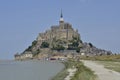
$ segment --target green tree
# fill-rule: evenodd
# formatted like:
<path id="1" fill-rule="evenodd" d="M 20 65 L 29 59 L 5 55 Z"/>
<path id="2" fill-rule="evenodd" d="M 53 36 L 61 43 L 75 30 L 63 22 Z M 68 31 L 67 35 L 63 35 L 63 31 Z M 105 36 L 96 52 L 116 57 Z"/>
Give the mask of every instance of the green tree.
<path id="1" fill-rule="evenodd" d="M 41 47 L 42 48 L 48 48 L 49 47 L 49 43 L 47 42 L 42 42 Z"/>
<path id="2" fill-rule="evenodd" d="M 35 56 L 39 54 L 41 52 L 40 49 L 37 49 L 37 50 L 33 52 L 33 56 Z"/>
<path id="3" fill-rule="evenodd" d="M 78 47 L 79 43 L 76 41 L 72 43 L 73 48 L 74 47 Z"/>
<path id="4" fill-rule="evenodd" d="M 77 47 L 76 50 L 77 53 L 81 52 L 80 51 L 80 47 Z"/>
<path id="5" fill-rule="evenodd" d="M 32 46 L 30 46 L 24 51 L 32 51 Z"/>
<path id="6" fill-rule="evenodd" d="M 57 44 L 59 45 L 53 46 L 52 50 L 55 50 L 60 51 L 65 49 L 65 47 L 61 45 Z"/>
<path id="7" fill-rule="evenodd" d="M 32 43 L 32 46 L 34 46 L 38 43 L 37 42 L 35 39 Z"/>
<path id="8" fill-rule="evenodd" d="M 93 44 L 91 43 L 89 43 L 90 47 L 93 47 Z"/>
<path id="9" fill-rule="evenodd" d="M 57 49 L 58 51 L 63 50 L 66 48 L 61 45 L 58 45 Z"/>
<path id="10" fill-rule="evenodd" d="M 32 43 L 32 45 L 28 47 L 25 51 L 32 51 L 32 49 L 37 43 L 37 41 L 35 39 Z"/>

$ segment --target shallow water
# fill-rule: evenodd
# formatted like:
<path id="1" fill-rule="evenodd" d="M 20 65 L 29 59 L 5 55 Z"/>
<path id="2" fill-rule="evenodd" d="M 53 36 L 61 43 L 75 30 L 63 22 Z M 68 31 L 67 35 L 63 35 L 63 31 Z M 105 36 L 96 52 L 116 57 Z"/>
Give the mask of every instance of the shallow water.
<path id="1" fill-rule="evenodd" d="M 42 61 L 0 61 L 0 80 L 49 80 L 59 72 L 63 69 L 64 65 L 58 62 Z"/>

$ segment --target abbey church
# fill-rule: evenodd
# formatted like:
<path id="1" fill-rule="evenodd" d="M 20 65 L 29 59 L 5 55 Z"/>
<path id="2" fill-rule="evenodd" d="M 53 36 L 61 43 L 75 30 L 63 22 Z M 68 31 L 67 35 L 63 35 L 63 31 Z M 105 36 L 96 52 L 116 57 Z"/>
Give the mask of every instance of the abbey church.
<path id="1" fill-rule="evenodd" d="M 45 33 L 39 33 L 38 38 L 37 36 L 37 41 L 43 42 L 44 41 L 49 41 L 55 38 L 56 39 L 65 40 L 69 41 L 67 40 L 72 40 L 73 37 L 79 37 L 80 39 L 80 33 L 79 35 L 78 30 L 75 30 L 73 29 L 71 24 L 64 22 L 63 16 L 61 11 L 60 21 L 59 19 L 59 25 L 55 25 L 51 26 L 51 29 L 46 31 Z"/>

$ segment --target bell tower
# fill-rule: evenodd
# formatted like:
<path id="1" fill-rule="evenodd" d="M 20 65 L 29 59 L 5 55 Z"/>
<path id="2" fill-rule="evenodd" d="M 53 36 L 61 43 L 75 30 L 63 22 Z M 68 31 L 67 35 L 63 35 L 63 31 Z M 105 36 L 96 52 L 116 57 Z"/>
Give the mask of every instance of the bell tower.
<path id="1" fill-rule="evenodd" d="M 61 12 L 59 24 L 60 29 L 64 29 L 64 21 L 62 11 L 61 9 Z"/>

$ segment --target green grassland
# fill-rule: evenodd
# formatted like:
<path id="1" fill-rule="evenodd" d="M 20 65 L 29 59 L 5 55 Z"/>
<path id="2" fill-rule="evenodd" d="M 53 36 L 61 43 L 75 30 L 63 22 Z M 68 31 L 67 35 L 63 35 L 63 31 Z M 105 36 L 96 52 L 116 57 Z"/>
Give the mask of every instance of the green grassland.
<path id="1" fill-rule="evenodd" d="M 85 66 L 84 65 L 82 62 L 78 63 L 79 62 L 74 63 L 76 64 L 77 70 L 74 76 L 73 76 L 71 80 L 96 80 L 96 75 L 94 75 L 94 72 L 90 70 L 90 69 Z"/>

